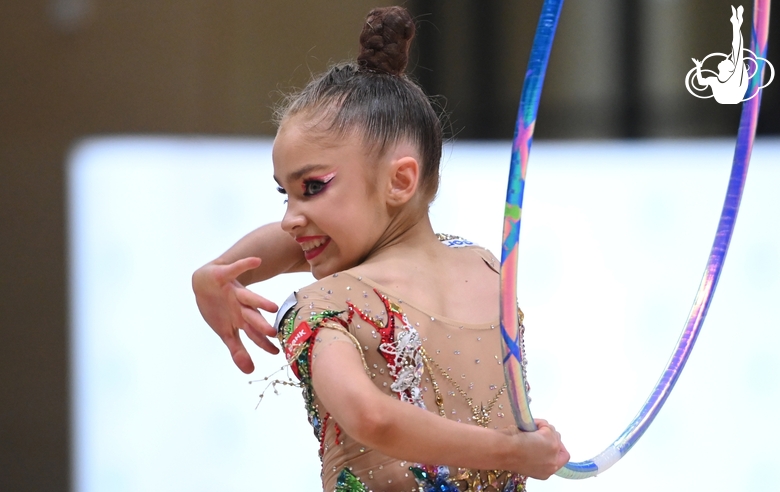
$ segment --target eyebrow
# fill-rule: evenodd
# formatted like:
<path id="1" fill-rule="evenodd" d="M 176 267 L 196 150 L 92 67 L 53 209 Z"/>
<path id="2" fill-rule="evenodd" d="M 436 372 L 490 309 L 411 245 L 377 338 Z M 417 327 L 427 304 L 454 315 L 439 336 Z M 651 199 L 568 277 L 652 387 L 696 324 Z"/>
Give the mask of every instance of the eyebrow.
<path id="1" fill-rule="evenodd" d="M 291 173 L 287 177 L 288 181 L 297 181 L 305 175 L 313 171 L 330 167 L 325 164 L 308 164 L 297 170 Z M 277 184 L 281 185 L 281 184 L 275 175 L 273 178 L 277 183 Z"/>

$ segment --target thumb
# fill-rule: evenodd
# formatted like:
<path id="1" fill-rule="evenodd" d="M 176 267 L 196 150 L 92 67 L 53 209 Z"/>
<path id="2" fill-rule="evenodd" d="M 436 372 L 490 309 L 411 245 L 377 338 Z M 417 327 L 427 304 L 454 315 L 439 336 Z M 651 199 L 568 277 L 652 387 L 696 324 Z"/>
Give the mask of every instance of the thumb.
<path id="1" fill-rule="evenodd" d="M 226 273 L 226 276 L 231 279 L 235 279 L 243 273 L 256 268 L 259 267 L 262 261 L 259 257 L 248 257 L 236 261 L 228 266 Z"/>

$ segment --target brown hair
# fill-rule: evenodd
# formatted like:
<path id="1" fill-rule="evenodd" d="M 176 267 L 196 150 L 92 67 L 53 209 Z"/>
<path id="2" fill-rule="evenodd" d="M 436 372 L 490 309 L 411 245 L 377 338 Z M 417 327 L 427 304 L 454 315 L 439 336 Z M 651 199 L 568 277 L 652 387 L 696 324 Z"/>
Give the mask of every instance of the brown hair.
<path id="1" fill-rule="evenodd" d="M 356 62 L 336 65 L 314 79 L 301 91 L 288 97 L 283 106 L 277 112 L 277 123 L 286 117 L 305 112 L 309 115 L 321 117 L 313 126 L 326 123 L 325 129 L 342 135 L 356 131 L 362 133 L 364 143 L 371 151 L 381 155 L 391 145 L 407 139 L 416 145 L 422 157 L 420 188 L 430 202 L 435 196 L 439 181 L 439 165 L 442 148 L 442 130 L 441 123 L 430 101 L 419 86 L 404 73 L 408 61 L 410 45 L 415 32 L 415 25 L 408 11 L 400 6 L 373 9 L 368 15 L 360 36 L 361 50 Z"/>

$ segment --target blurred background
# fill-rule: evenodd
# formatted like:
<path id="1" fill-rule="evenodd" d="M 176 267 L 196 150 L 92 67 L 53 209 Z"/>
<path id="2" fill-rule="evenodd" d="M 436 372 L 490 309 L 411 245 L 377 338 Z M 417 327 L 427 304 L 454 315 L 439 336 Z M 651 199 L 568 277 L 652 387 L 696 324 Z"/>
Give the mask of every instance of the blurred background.
<path id="1" fill-rule="evenodd" d="M 360 0 L 328 1 L 86 0 L 3 1 L 0 8 L 0 348 L 0 490 L 69 490 L 71 482 L 70 371 L 66 161 L 74 146 L 87 137 L 119 135 L 230 136 L 273 136 L 270 107 L 283 92 L 305 84 L 311 73 L 356 54 L 358 29 L 370 7 L 398 3 Z M 536 141 L 719 137 L 735 136 L 740 109 L 693 98 L 684 88 L 683 77 L 692 66 L 690 59 L 729 49 L 729 0 L 578 0 L 565 4 L 551 59 L 536 128 Z M 523 76 L 541 2 L 412 0 L 402 3 L 417 17 L 419 29 L 410 67 L 429 94 L 436 94 L 451 118 L 450 134 L 460 140 L 510 139 Z M 777 81 L 764 92 L 758 134 L 780 135 L 780 92 Z M 769 60 L 780 69 L 780 14 L 776 5 L 770 25 Z M 749 30 L 751 5 L 745 2 L 745 36 Z"/>

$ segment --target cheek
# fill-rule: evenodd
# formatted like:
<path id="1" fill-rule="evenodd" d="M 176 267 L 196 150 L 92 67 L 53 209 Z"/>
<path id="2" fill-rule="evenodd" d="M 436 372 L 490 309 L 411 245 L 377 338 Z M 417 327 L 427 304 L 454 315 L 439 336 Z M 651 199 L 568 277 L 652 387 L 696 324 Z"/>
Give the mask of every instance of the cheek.
<path id="1" fill-rule="evenodd" d="M 342 209 L 343 213 L 340 216 L 340 222 L 348 235 L 358 236 L 357 241 L 359 243 L 378 233 L 383 224 L 381 212 L 375 204 L 371 202 L 362 202 L 348 204 Z"/>
<path id="2" fill-rule="evenodd" d="M 365 256 L 373 245 L 372 238 L 376 235 L 365 209 L 362 209 L 360 214 L 352 214 L 345 210 L 335 216 L 331 226 L 332 235 L 331 237 L 334 243 L 335 248 L 334 252 L 341 262 L 347 262 L 351 268 L 353 263 Z"/>

